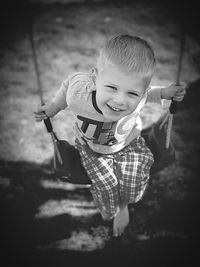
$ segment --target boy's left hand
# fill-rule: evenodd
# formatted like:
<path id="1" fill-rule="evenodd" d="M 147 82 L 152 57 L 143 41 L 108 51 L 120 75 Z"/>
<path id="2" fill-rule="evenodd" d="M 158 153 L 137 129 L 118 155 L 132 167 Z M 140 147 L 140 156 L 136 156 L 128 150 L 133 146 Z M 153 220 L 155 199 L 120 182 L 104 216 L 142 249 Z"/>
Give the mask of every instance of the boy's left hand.
<path id="1" fill-rule="evenodd" d="M 173 84 L 170 85 L 170 86 L 163 88 L 162 87 L 161 93 L 161 97 L 162 99 L 166 99 L 170 100 L 173 99 L 175 101 L 182 101 L 185 95 L 187 87 L 187 84 L 183 82 L 179 82 L 181 83 L 179 85 Z"/>

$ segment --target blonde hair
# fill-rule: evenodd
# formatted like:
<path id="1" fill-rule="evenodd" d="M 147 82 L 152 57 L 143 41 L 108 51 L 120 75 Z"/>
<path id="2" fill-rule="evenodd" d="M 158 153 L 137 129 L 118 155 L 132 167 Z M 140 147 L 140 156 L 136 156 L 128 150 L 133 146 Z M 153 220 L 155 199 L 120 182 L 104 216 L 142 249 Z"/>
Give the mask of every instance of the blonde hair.
<path id="1" fill-rule="evenodd" d="M 99 56 L 97 60 L 97 67 L 99 72 L 103 71 L 103 68 L 107 65 L 115 65 L 121 70 L 128 73 L 135 72 L 139 74 L 144 75 L 144 77 L 152 77 L 154 71 L 156 66 L 156 61 L 153 49 L 151 47 L 147 42 L 141 38 L 136 36 L 124 35 L 117 35 L 110 38 L 101 50 Z"/>

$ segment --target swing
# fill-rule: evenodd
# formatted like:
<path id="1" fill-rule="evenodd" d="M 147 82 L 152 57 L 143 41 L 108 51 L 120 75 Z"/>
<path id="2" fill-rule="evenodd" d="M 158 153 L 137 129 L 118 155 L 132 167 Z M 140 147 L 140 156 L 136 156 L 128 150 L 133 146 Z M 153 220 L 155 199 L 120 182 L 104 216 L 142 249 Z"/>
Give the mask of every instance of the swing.
<path id="1" fill-rule="evenodd" d="M 50 133 L 54 147 L 54 168 L 56 177 L 63 181 L 74 184 L 91 184 L 91 181 L 88 176 L 81 162 L 81 158 L 78 150 L 74 146 L 70 144 L 65 140 L 59 140 L 54 131 L 51 122 L 49 118 L 44 120 L 47 131 Z M 175 159 L 175 150 L 170 140 L 167 146 L 166 145 L 167 138 L 171 130 L 171 123 L 169 130 L 168 127 L 169 119 L 173 111 L 172 106 L 177 104 L 172 101 L 170 108 L 170 114 L 168 113 L 161 117 L 157 122 L 145 129 L 141 130 L 141 136 L 144 138 L 147 145 L 151 151 L 154 157 L 154 162 L 150 170 L 150 175 L 157 173 L 163 169 L 171 164 Z"/>
<path id="2" fill-rule="evenodd" d="M 177 103 L 173 99 L 168 112 L 163 116 L 155 123 L 149 127 L 141 131 L 141 136 L 144 138 L 147 145 L 151 151 L 154 157 L 154 162 L 150 170 L 150 175 L 154 175 L 163 169 L 171 164 L 175 159 L 175 151 L 170 139 L 173 115 L 177 109 Z M 79 152 L 75 147 L 64 140 L 59 140 L 53 130 L 51 122 L 49 118 L 44 120 L 47 131 L 50 133 L 54 147 L 54 168 L 56 176 L 63 181 L 74 184 L 80 184 L 84 185 L 91 184 L 91 181 L 88 176 L 81 162 L 81 158 Z M 30 26 L 29 33 L 30 41 L 33 54 L 33 58 L 39 93 L 42 106 L 44 104 L 41 85 L 37 61 L 33 38 L 32 29 Z M 181 65 L 183 55 L 184 35 L 182 31 L 181 45 L 180 50 L 178 71 L 176 84 L 179 85 L 179 80 Z"/>
<path id="3" fill-rule="evenodd" d="M 171 164 L 175 159 L 175 151 L 171 141 L 168 148 L 166 148 L 166 130 L 167 122 L 166 117 L 168 114 L 159 119 L 159 121 L 155 123 L 151 126 L 141 131 L 141 136 L 144 138 L 147 145 L 150 149 L 153 154 L 154 158 L 154 162 L 152 166 L 150 171 L 150 175 L 157 173 L 163 169 Z M 72 145 L 70 145 L 66 140 L 60 140 L 56 140 L 57 145 L 62 161 L 60 162 L 59 158 L 55 152 L 55 161 L 56 159 L 55 166 L 56 166 L 55 171 L 56 175 L 63 181 L 70 183 L 77 184 L 90 184 L 91 182 L 81 162 L 81 158 L 79 153 L 77 149 Z"/>
<path id="4" fill-rule="evenodd" d="M 54 168 L 56 177 L 61 180 L 69 183 L 76 184 L 91 184 L 91 181 L 88 176 L 81 162 L 81 158 L 78 150 L 74 146 L 70 144 L 65 140 L 59 140 L 56 135 L 53 129 L 51 122 L 49 118 L 44 120 L 44 122 L 47 130 L 51 135 L 54 146 Z M 177 103 L 172 102 L 170 109 L 170 114 L 168 112 L 161 117 L 157 122 L 145 129 L 141 130 L 141 136 L 144 138 L 147 145 L 151 151 L 154 157 L 154 162 L 150 170 L 150 175 L 156 174 L 163 169 L 171 164 L 175 159 L 175 151 L 171 141 L 167 142 L 167 137 L 170 135 L 166 133 L 172 130 L 171 129 L 167 129 L 170 115 L 174 113 L 175 109 L 171 107 Z"/>

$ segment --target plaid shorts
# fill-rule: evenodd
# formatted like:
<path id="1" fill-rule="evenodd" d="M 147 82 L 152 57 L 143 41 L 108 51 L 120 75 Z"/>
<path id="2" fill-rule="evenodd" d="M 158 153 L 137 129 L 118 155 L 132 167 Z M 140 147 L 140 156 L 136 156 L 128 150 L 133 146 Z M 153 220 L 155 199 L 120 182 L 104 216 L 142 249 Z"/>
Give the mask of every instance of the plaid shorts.
<path id="1" fill-rule="evenodd" d="M 99 154 L 93 151 L 85 145 L 81 145 L 77 139 L 75 144 L 81 156 L 82 163 L 88 174 L 88 175 L 92 182 L 90 190 L 92 194 L 95 203 L 104 219 L 111 219 L 115 216 L 119 209 L 119 206 L 139 201 L 143 195 L 149 178 L 150 169 L 153 163 L 153 155 L 145 143 L 144 139 L 140 136 L 133 141 L 129 145 L 118 152 L 111 154 Z"/>

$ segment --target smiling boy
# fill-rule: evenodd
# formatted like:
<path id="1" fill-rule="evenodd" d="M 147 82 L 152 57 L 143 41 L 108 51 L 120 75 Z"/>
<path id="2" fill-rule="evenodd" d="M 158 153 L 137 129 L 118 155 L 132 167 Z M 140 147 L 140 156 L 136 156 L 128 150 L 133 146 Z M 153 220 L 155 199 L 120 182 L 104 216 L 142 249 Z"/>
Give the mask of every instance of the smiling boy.
<path id="1" fill-rule="evenodd" d="M 169 87 L 152 89 L 149 86 L 156 66 L 156 62 L 153 50 L 146 41 L 138 37 L 126 35 L 118 35 L 109 39 L 100 52 L 97 62 L 97 68 L 93 69 L 91 73 L 76 73 L 71 75 L 64 82 L 51 103 L 39 108 L 35 115 L 36 120 L 40 121 L 48 117 L 54 117 L 59 111 L 68 107 L 75 116 L 74 130 L 75 136 L 75 145 L 81 156 L 82 163 L 92 183 L 90 190 L 93 196 L 94 201 L 104 219 L 113 219 L 113 236 L 120 236 L 124 231 L 129 222 L 129 217 L 128 204 L 137 202 L 141 199 L 143 195 L 148 182 L 150 169 L 153 163 L 153 156 L 140 134 L 142 127 L 139 113 L 146 102 L 152 102 L 161 103 L 161 99 L 173 99 L 177 101 L 181 101 L 185 94 L 186 84 L 178 86 L 172 84 Z"/>

